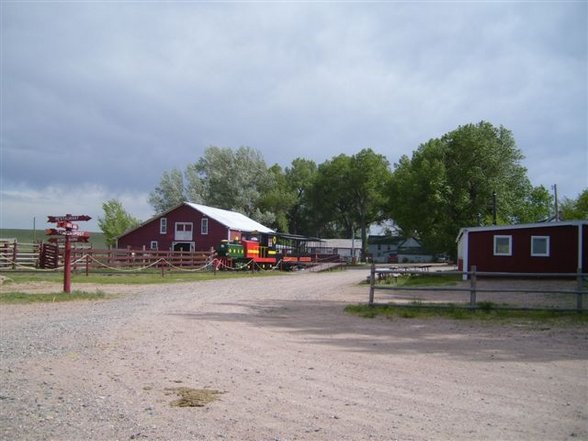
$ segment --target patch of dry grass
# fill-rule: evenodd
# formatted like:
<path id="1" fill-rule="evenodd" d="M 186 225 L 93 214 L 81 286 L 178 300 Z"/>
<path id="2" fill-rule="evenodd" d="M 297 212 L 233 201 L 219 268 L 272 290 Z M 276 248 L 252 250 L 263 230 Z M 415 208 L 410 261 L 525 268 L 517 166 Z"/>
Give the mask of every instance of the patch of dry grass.
<path id="1" fill-rule="evenodd" d="M 187 387 L 178 387 L 176 388 L 166 388 L 165 390 L 176 394 L 179 398 L 171 402 L 169 406 L 176 407 L 203 407 L 219 398 L 217 397 L 225 392 L 209 389 L 198 389 Z"/>

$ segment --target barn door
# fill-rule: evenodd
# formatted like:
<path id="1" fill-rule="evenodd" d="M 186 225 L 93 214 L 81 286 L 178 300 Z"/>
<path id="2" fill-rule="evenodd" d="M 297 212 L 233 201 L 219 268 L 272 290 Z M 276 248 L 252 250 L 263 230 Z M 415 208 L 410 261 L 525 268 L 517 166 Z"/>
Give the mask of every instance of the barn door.
<path id="1" fill-rule="evenodd" d="M 174 241 L 192 241 L 193 237 L 193 224 L 190 222 L 175 222 L 175 234 Z"/>

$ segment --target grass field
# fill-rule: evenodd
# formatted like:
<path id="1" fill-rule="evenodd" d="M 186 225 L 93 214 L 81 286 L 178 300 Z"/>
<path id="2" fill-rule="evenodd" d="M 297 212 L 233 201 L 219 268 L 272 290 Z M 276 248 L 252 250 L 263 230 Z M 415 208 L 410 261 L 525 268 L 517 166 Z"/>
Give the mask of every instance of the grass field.
<path id="1" fill-rule="evenodd" d="M 268 271 L 255 273 L 245 272 L 196 272 L 168 273 L 163 278 L 159 272 L 154 272 L 134 274 L 99 274 L 93 273 L 88 276 L 78 273 L 72 274 L 72 283 L 76 284 L 82 290 L 75 291 L 71 294 L 65 294 L 61 292 L 39 293 L 25 292 L 27 284 L 43 282 L 62 283 L 63 279 L 63 272 L 12 272 L 0 272 L 0 276 L 4 278 L 3 282 L 0 286 L 0 304 L 11 303 L 23 303 L 54 302 L 78 300 L 94 300 L 105 299 L 113 297 L 103 292 L 95 293 L 83 291 L 85 284 L 93 284 L 104 285 L 103 288 L 108 292 L 108 285 L 115 284 L 126 285 L 167 284 L 202 281 L 220 279 L 251 278 L 283 275 L 283 272 Z"/>
<path id="2" fill-rule="evenodd" d="M 82 272 L 72 273 L 72 283 L 113 284 L 162 284 L 199 281 L 221 279 L 244 278 L 278 276 L 287 274 L 279 271 L 265 271 L 253 273 L 244 271 L 236 272 L 218 271 L 215 273 L 210 271 L 188 272 L 166 272 L 163 278 L 160 271 L 146 271 L 138 273 L 117 273 L 119 274 L 92 272 L 87 276 Z M 61 282 L 63 279 L 63 271 L 54 272 L 4 271 L 0 271 L 0 274 L 7 279 L 3 289 L 17 291 L 20 283 L 40 282 Z"/>
<path id="3" fill-rule="evenodd" d="M 35 230 L 29 229 L 0 229 L 0 239 L 15 239 L 19 242 L 26 243 L 30 243 L 46 241 L 48 237 L 42 229 Z M 93 248 L 100 249 L 106 249 L 105 238 L 103 233 L 93 232 L 90 235 L 90 239 L 89 244 L 91 244 Z M 84 225 L 80 225 L 81 230 L 83 226 Z"/>
<path id="4" fill-rule="evenodd" d="M 80 291 L 74 291 L 70 293 L 59 292 L 53 293 L 32 293 L 10 292 L 0 292 L 0 304 L 19 304 L 42 303 L 46 303 L 65 302 L 83 300 L 101 300 L 109 298 L 109 296 L 102 292 L 91 293 Z"/>
<path id="5" fill-rule="evenodd" d="M 543 322 L 550 321 L 559 323 L 578 324 L 584 325 L 588 323 L 588 314 L 568 311 L 542 310 L 528 310 L 504 309 L 487 301 L 476 310 L 472 310 L 451 304 L 445 305 L 445 307 L 430 307 L 417 305 L 377 305 L 373 306 L 365 305 L 349 305 L 345 308 L 345 312 L 365 318 L 384 317 L 388 319 L 401 318 L 429 319 L 434 318 L 447 318 L 457 320 L 465 320 L 469 319 L 480 320 L 497 320 L 520 319 Z"/>

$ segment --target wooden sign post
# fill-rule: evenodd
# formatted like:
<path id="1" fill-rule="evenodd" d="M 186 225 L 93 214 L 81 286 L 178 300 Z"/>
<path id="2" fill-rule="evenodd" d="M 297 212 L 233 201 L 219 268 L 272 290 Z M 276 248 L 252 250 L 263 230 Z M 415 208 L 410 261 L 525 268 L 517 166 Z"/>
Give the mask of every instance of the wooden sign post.
<path id="1" fill-rule="evenodd" d="M 64 236 L 65 240 L 64 245 L 64 286 L 63 290 L 66 294 L 71 292 L 71 241 L 82 242 L 87 242 L 89 238 L 89 233 L 87 232 L 78 231 L 78 225 L 72 222 L 77 221 L 87 221 L 91 219 L 91 217 L 86 215 L 75 215 L 67 214 L 64 216 L 48 216 L 48 223 L 56 223 L 56 228 L 51 228 L 46 230 L 46 234 L 52 236 Z"/>

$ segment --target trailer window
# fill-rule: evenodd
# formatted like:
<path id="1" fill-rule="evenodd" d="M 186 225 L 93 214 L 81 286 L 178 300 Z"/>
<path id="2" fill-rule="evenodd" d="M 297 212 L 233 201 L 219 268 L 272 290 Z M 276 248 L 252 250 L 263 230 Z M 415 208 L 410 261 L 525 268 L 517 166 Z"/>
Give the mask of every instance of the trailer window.
<path id="1" fill-rule="evenodd" d="M 512 256 L 512 236 L 496 235 L 494 237 L 494 256 Z"/>
<path id="2" fill-rule="evenodd" d="M 549 236 L 531 236 L 531 256 L 544 257 L 548 257 L 550 254 L 550 249 L 549 244 L 550 246 Z"/>

